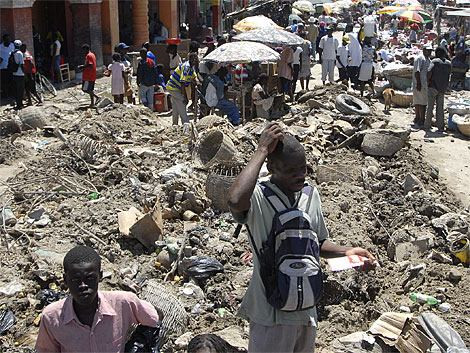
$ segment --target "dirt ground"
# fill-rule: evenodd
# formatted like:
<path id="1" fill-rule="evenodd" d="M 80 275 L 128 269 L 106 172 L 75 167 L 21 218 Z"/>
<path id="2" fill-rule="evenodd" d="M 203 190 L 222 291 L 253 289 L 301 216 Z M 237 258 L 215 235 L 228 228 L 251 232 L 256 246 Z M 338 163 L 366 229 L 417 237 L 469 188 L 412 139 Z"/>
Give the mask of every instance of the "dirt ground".
<path id="1" fill-rule="evenodd" d="M 200 141 L 183 134 L 180 127 L 172 127 L 168 114 L 156 115 L 143 107 L 110 105 L 97 111 L 83 109 L 87 101 L 77 86 L 60 92 L 56 99 L 39 108 L 48 124 L 60 128 L 67 140 L 67 144 L 39 129 L 22 132 L 12 145 L 10 136 L 0 138 L 0 150 L 5 159 L 0 165 L 0 205 L 11 207 L 18 223 L 3 228 L 0 252 L 0 310 L 11 308 L 17 319 L 16 325 L 0 338 L 1 350 L 7 352 L 28 352 L 34 344 L 41 310 L 46 303 L 38 296 L 46 288 L 57 294 L 64 294 L 61 270 L 61 257 L 75 244 L 86 244 L 97 249 L 103 259 L 104 278 L 100 288 L 111 290 L 131 290 L 141 294 L 147 280 L 156 280 L 178 299 L 189 318 L 185 337 L 228 329 L 234 345 L 246 346 L 248 323 L 235 316 L 251 276 L 252 265 L 241 260 L 249 249 L 246 231 L 234 238 L 236 225 L 230 215 L 214 209 L 206 193 L 208 177 L 214 173 L 214 169 L 200 169 L 194 161 Z M 440 137 L 422 136 L 422 132 L 413 132 L 404 147 L 391 157 L 370 157 L 357 146 L 336 148 L 347 136 L 369 130 L 373 124 L 408 127 L 412 118 L 411 109 L 393 109 L 390 116 L 383 114 L 381 102 L 365 100 L 374 112 L 369 118 L 353 117 L 335 111 L 335 98 L 343 89 L 338 86 L 322 88 L 317 77 L 309 86 L 325 107 L 310 108 L 307 104 L 292 105 L 289 112 L 279 120 L 285 130 L 295 135 L 305 145 L 309 167 L 308 179 L 318 187 L 331 239 L 339 244 L 365 247 L 376 254 L 381 266 L 370 272 L 331 272 L 325 264 L 325 295 L 318 308 L 319 324 L 317 347 L 319 352 L 339 352 L 331 348 L 335 339 L 359 331 L 366 331 L 381 314 L 405 306 L 415 315 L 427 310 L 434 311 L 459 332 L 466 344 L 470 346 L 470 322 L 467 302 L 470 271 L 460 264 L 442 263 L 428 257 L 432 251 L 449 255 L 450 240 L 469 234 L 468 217 L 469 151 L 468 141 L 460 135 Z M 142 211 L 159 200 L 164 214 L 162 245 L 147 250 L 137 239 L 120 234 L 116 214 L 133 206 Z M 222 132 L 232 140 L 237 152 L 237 163 L 245 163 L 254 151 L 257 139 L 266 121 L 255 120 L 236 129 L 220 117 L 209 123 L 198 122 L 199 138 L 214 130 Z M 188 255 L 213 257 L 224 267 L 224 272 L 212 275 L 205 281 L 191 281 L 183 265 L 191 258 L 185 255 L 176 277 L 172 275 L 165 281 L 171 263 L 185 243 Z M 410 301 L 409 294 L 414 291 L 434 295 L 452 306 L 448 313 Z M 424 238 L 424 249 L 409 252 L 397 261 L 394 257 L 395 244 Z M 188 342 L 175 333 L 165 346 L 164 352 L 183 352 Z M 404 191 L 404 182 L 411 173 L 420 183 L 410 192 Z M 193 212 L 196 226 L 185 232 L 187 210 Z M 101 94 L 109 89 L 109 77 L 97 81 L 97 90 Z M 44 211 L 43 224 L 32 221 L 32 211 Z M 168 167 L 181 166 L 176 175 L 168 176 Z M 13 116 L 13 112 L 3 108 L 2 119 Z M 200 289 L 182 291 L 196 283 Z M 313 68 L 314 77 L 318 76 L 319 65 Z M 387 352 L 396 352 L 391 346 Z"/>

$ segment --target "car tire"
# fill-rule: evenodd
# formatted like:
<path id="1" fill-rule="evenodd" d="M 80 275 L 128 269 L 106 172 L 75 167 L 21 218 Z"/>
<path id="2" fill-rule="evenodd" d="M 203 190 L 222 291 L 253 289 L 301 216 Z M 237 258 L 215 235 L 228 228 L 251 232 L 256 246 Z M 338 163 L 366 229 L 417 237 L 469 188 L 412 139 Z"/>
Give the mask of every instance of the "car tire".
<path id="1" fill-rule="evenodd" d="M 336 108 L 342 113 L 347 114 L 366 115 L 370 114 L 370 109 L 364 102 L 357 98 L 353 96 L 346 94 L 341 94 L 337 96 L 335 103 Z"/>

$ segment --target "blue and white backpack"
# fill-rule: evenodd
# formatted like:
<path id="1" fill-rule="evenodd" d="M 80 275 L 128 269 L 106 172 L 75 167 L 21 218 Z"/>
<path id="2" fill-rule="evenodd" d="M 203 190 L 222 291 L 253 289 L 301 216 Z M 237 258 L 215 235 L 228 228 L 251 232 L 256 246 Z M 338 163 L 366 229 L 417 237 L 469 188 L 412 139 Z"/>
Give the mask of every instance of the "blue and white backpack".
<path id="1" fill-rule="evenodd" d="M 265 288 L 267 300 L 274 308 L 284 311 L 301 311 L 314 307 L 322 296 L 323 278 L 319 260 L 320 246 L 316 232 L 312 228 L 312 222 L 307 212 L 311 203 L 314 189 L 308 185 L 303 188 L 300 196 L 292 207 L 288 207 L 276 193 L 265 183 L 261 183 L 262 192 L 275 212 L 271 230 L 267 240 L 259 251 L 249 229 L 248 232 L 256 254 L 260 263 L 261 276 Z M 306 209 L 299 208 L 299 204 L 306 204 Z"/>

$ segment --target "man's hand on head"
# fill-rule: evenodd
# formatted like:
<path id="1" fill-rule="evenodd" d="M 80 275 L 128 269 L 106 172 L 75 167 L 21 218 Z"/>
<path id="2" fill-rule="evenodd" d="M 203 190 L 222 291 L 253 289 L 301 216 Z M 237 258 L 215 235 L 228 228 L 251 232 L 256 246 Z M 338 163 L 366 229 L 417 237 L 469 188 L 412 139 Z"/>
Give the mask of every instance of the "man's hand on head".
<path id="1" fill-rule="evenodd" d="M 258 144 L 258 150 L 262 151 L 268 155 L 273 152 L 277 145 L 277 143 L 283 139 L 283 132 L 281 128 L 278 124 L 274 123 L 270 123 L 261 134 Z"/>

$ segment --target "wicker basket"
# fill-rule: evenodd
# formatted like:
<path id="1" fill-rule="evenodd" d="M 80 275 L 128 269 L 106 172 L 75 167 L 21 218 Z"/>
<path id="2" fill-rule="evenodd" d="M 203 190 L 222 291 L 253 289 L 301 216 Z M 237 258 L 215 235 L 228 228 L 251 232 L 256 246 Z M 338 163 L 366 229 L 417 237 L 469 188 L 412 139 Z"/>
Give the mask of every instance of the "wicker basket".
<path id="1" fill-rule="evenodd" d="M 219 164 L 213 167 L 210 174 L 208 176 L 206 182 L 206 195 L 212 202 L 212 208 L 225 212 L 229 210 L 228 203 L 228 191 L 236 178 L 241 171 L 241 166 L 239 163 L 235 164 Z"/>
<path id="2" fill-rule="evenodd" d="M 403 92 L 395 91 L 395 93 L 392 97 L 392 103 L 397 106 L 402 107 L 408 107 L 412 105 L 413 101 L 413 97 L 412 93 L 407 93 Z"/>
<path id="3" fill-rule="evenodd" d="M 459 131 L 464 135 L 468 137 L 470 137 L 470 117 L 466 116 L 467 117 L 459 116 L 455 116 L 455 114 L 452 120 L 456 124 Z"/>
<path id="4" fill-rule="evenodd" d="M 210 130 L 200 138 L 195 149 L 194 156 L 196 164 L 203 168 L 209 168 L 219 163 L 232 161 L 236 153 L 236 149 L 231 139 L 221 131 L 217 130 Z"/>
<path id="5" fill-rule="evenodd" d="M 180 335 L 186 332 L 186 330 L 189 318 L 182 304 L 167 288 L 154 279 L 150 279 L 146 283 L 139 297 L 144 300 L 150 302 L 153 306 L 162 310 L 163 314 L 162 326 L 159 334 L 160 338 L 160 344 L 163 345 L 167 340 L 169 335 Z"/>

